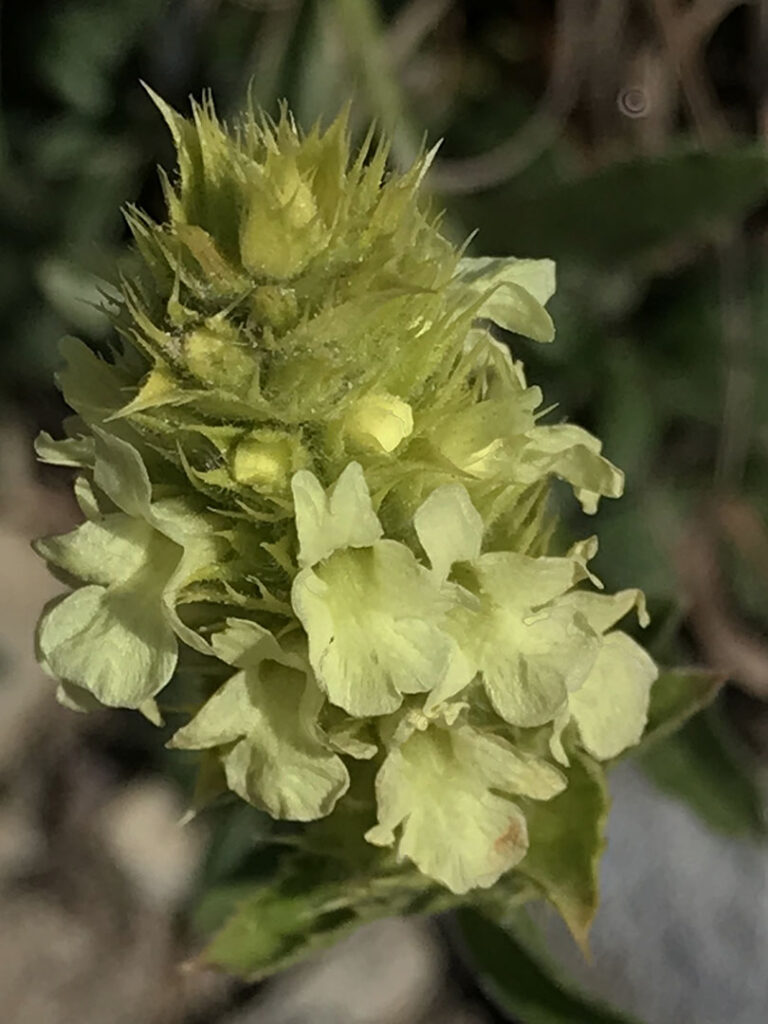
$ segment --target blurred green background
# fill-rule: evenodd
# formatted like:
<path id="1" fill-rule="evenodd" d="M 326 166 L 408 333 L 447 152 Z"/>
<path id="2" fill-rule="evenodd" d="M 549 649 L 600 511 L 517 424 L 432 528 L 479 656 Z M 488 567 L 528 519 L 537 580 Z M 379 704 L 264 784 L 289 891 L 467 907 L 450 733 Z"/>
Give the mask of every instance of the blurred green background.
<path id="1" fill-rule="evenodd" d="M 235 112 L 248 96 L 271 113 L 284 98 L 305 128 L 350 102 L 357 132 L 374 119 L 394 137 L 393 160 L 406 165 L 424 141 L 443 140 L 428 186 L 433 203 L 446 209 L 445 230 L 460 242 L 477 228 L 470 250 L 476 254 L 555 258 L 560 286 L 551 307 L 559 333 L 554 346 L 507 339 L 551 404 L 604 439 L 606 453 L 627 472 L 627 496 L 602 508 L 593 527 L 602 539 L 597 570 L 610 590 L 633 584 L 645 588 L 653 620 L 648 644 L 664 664 L 695 663 L 723 670 L 730 681 L 715 706 L 641 759 L 645 773 L 714 835 L 758 843 L 765 827 L 765 781 L 768 758 L 768 355 L 768 149 L 768 3 L 727 0 L 508 0 L 123 0 L 119 4 L 90 0 L 5 0 L 0 11 L 2 51 L 0 114 L 0 387 L 3 405 L 2 514 L 16 532 L 40 523 L 39 505 L 60 502 L 51 519 L 61 525 L 69 516 L 59 482 L 25 464 L 24 446 L 37 428 L 55 429 L 64 411 L 52 384 L 59 337 L 70 332 L 97 343 L 109 329 L 97 302 L 127 244 L 120 206 L 131 200 L 160 215 L 156 164 L 171 165 L 171 146 L 160 117 L 140 85 L 141 79 L 179 108 L 210 87 L 223 117 Z M 602 1020 L 595 1010 L 537 1009 L 528 1002 L 526 1021 Z M 129 762 L 113 727 L 94 740 L 86 727 L 86 741 L 115 763 Z M 593 526 L 564 503 L 562 529 L 585 535 Z"/>

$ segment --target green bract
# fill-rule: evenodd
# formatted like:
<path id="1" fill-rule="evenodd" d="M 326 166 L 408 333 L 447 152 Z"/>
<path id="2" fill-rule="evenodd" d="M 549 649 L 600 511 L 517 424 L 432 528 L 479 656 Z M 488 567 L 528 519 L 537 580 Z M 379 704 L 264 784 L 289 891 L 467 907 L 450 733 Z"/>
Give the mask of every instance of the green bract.
<path id="1" fill-rule="evenodd" d="M 230 130 L 221 125 L 207 99 L 187 121 L 157 100 L 178 147 L 178 173 L 162 178 L 168 214 L 162 224 L 129 209 L 140 269 L 122 283 L 109 353 L 98 355 L 71 338 L 64 343 L 60 387 L 74 412 L 60 441 L 41 435 L 37 452 L 45 461 L 77 468 L 76 492 L 87 521 L 70 534 L 39 541 L 38 550 L 75 588 L 43 613 L 38 634 L 40 657 L 69 705 L 138 708 L 171 730 L 170 747 L 200 752 L 201 794 L 225 803 L 228 790 L 279 820 L 324 823 L 304 829 L 309 846 L 357 850 L 355 868 L 375 883 L 407 878 L 410 892 L 441 887 L 459 895 L 519 876 L 552 896 L 579 885 L 560 871 L 582 801 L 590 836 L 598 834 L 604 805 L 598 764 L 637 742 L 645 726 L 655 665 L 637 644 L 613 625 L 642 599 L 635 591 L 602 596 L 586 564 L 597 548 L 593 538 L 564 551 L 551 550 L 547 495 L 553 476 L 569 482 L 586 511 L 622 492 L 622 474 L 602 456 L 600 442 L 579 427 L 542 420 L 542 395 L 495 337 L 502 328 L 541 342 L 552 342 L 555 330 L 544 305 L 555 289 L 551 261 L 462 258 L 418 200 L 430 157 L 425 155 L 405 174 L 387 173 L 387 145 L 368 142 L 352 155 L 345 117 L 303 136 L 285 111 L 277 123 L 249 114 Z"/>

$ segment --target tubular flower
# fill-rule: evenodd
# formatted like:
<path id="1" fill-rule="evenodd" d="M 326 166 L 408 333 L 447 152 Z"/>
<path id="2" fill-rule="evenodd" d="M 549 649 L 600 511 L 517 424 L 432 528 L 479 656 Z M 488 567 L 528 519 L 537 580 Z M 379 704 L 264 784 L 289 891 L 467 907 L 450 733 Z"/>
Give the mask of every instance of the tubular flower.
<path id="1" fill-rule="evenodd" d="M 127 210 L 140 265 L 121 285 L 110 352 L 102 357 L 71 338 L 64 343 L 60 388 L 74 412 L 63 439 L 39 438 L 40 458 L 78 469 L 76 489 L 86 521 L 69 535 L 39 541 L 38 550 L 75 588 L 42 615 L 37 642 L 41 658 L 69 705 L 139 708 L 174 730 L 169 746 L 200 752 L 201 773 L 216 770 L 211 799 L 228 790 L 279 820 L 357 823 L 347 806 L 367 808 L 357 836 L 374 860 L 460 894 L 491 886 L 512 869 L 527 870 L 540 826 L 549 836 L 578 769 L 617 756 L 643 733 L 656 668 L 639 646 L 613 625 L 641 599 L 634 591 L 601 596 L 587 564 L 597 545 L 586 541 L 565 552 L 550 550 L 549 481 L 567 480 L 587 512 L 622 491 L 622 474 L 602 455 L 600 442 L 577 426 L 542 422 L 542 395 L 494 336 L 501 328 L 546 344 L 555 336 L 545 305 L 555 288 L 551 261 L 462 258 L 418 199 L 430 155 L 402 174 L 387 173 L 388 147 L 368 141 L 354 155 L 345 118 L 303 135 L 285 111 L 276 123 L 249 113 L 231 130 L 220 123 L 208 99 L 186 120 L 157 99 L 178 148 L 178 172 L 163 179 L 167 214 L 162 224 Z"/>

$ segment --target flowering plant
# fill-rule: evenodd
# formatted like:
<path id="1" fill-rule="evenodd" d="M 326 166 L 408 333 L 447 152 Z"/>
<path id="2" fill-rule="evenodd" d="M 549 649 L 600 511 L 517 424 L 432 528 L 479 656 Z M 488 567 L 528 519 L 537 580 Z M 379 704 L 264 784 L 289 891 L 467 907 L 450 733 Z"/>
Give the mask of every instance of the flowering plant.
<path id="1" fill-rule="evenodd" d="M 140 259 L 112 312 L 116 334 L 105 357 L 68 338 L 58 384 L 73 412 L 61 441 L 41 434 L 36 449 L 44 461 L 76 468 L 75 491 L 85 522 L 71 533 L 38 541 L 37 550 L 75 589 L 44 611 L 37 636 L 41 663 L 58 680 L 60 701 L 79 711 L 100 705 L 136 709 L 169 731 L 169 747 L 198 753 L 195 811 L 237 797 L 286 825 L 275 832 L 291 845 L 269 885 L 256 886 L 209 948 L 209 959 L 248 973 L 265 971 L 330 932 L 376 914 L 544 893 L 582 938 L 594 910 L 605 803 L 602 766 L 642 738 L 657 668 L 643 648 L 615 626 L 634 609 L 645 625 L 644 599 L 636 589 L 607 595 L 589 568 L 595 537 L 557 552 L 547 502 L 552 477 L 567 481 L 587 513 L 622 492 L 623 476 L 601 453 L 601 443 L 577 425 L 545 423 L 541 393 L 497 339 L 499 328 L 547 344 L 555 333 L 545 306 L 555 288 L 554 265 L 545 260 L 467 258 L 444 238 L 418 198 L 431 153 L 403 174 L 386 174 L 388 148 L 369 137 L 353 156 L 345 116 L 304 136 L 284 110 L 277 124 L 249 112 L 231 131 L 220 123 L 208 98 L 186 120 L 156 98 L 178 148 L 179 176 L 162 178 L 168 217 L 161 225 L 134 208 L 126 213 Z"/>

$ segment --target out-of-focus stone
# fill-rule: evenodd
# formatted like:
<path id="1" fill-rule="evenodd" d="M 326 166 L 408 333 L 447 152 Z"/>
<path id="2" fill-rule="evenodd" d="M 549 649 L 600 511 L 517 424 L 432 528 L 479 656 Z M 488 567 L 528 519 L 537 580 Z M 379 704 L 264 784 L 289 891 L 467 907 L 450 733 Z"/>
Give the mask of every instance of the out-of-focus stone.
<path id="1" fill-rule="evenodd" d="M 41 561 L 30 548 L 28 539 L 0 524 L 0 561 L 5 579 L 0 591 L 0 774 L 8 770 L 21 755 L 31 733 L 37 726 L 36 711 L 40 703 L 51 699 L 54 684 L 44 676 L 34 657 L 34 630 L 36 620 L 44 604 L 63 588 L 52 578 Z"/>
<path id="2" fill-rule="evenodd" d="M 684 803 L 659 791 L 632 763 L 617 766 L 610 779 L 615 798 L 608 828 L 608 845 L 601 872 L 602 901 L 591 935 L 592 960 L 586 963 L 553 915 L 542 915 L 551 950 L 576 981 L 602 999 L 638 1017 L 645 1024 L 674 1024 L 685 1020 L 701 1024 L 755 1024 L 768 1018 L 768 851 L 764 843 L 734 839 L 715 833 Z"/>
<path id="3" fill-rule="evenodd" d="M 5 881 L 29 872 L 40 860 L 44 853 L 45 847 L 42 835 L 32 819 L 28 808 L 25 808 L 20 800 L 11 798 L 0 804 L 0 887 Z"/>
<path id="4" fill-rule="evenodd" d="M 156 908 L 176 906 L 186 894 L 197 866 L 203 839 L 193 823 L 181 827 L 180 822 L 183 811 L 169 786 L 158 780 L 148 780 L 135 783 L 114 798 L 102 811 L 102 835 L 105 848 L 147 904 Z"/>
<path id="5" fill-rule="evenodd" d="M 436 999 L 443 981 L 445 968 L 441 948 L 430 925 L 422 920 L 392 918 L 362 927 L 348 938 L 310 962 L 287 972 L 271 985 L 267 994 L 247 1009 L 228 1019 L 227 1024 L 338 1024 L 410 1024 L 431 1019 L 425 1016 Z"/>

